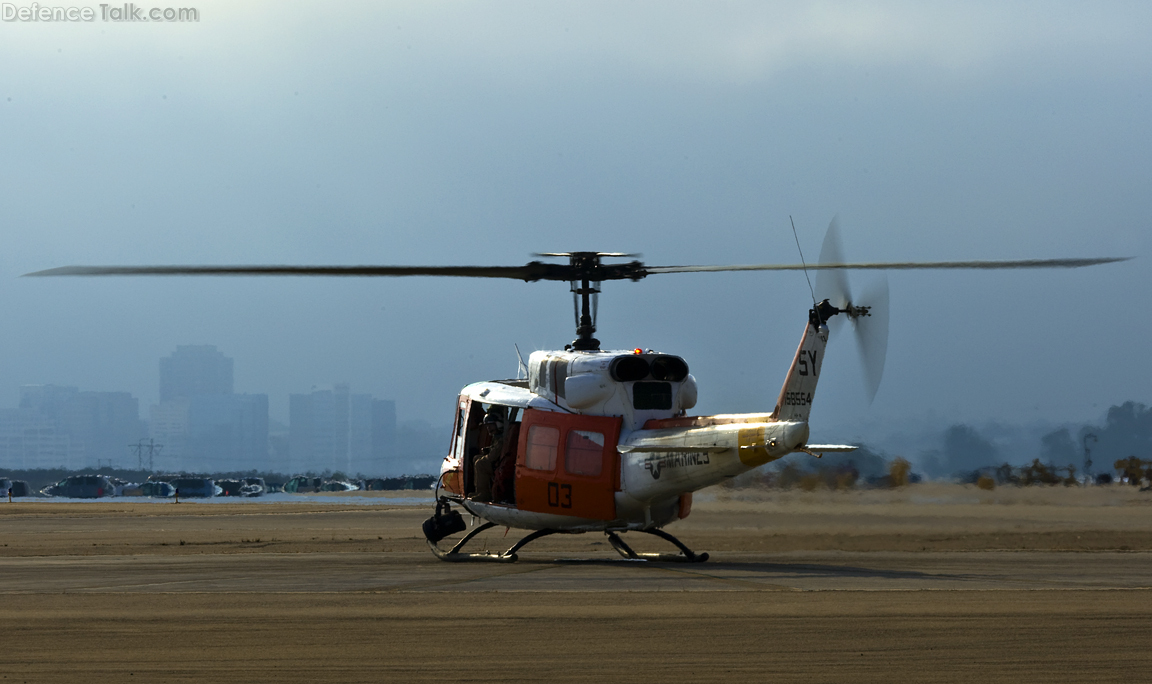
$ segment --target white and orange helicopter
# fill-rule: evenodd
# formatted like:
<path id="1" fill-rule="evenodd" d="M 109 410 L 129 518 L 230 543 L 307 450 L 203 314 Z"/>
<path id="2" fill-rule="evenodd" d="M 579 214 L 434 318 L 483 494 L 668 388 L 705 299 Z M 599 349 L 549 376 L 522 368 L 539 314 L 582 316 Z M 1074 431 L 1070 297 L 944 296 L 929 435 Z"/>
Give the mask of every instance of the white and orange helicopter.
<path id="1" fill-rule="evenodd" d="M 854 324 L 861 348 L 868 391 L 874 397 L 882 373 L 887 342 L 888 292 L 886 279 L 871 298 L 852 301 L 845 270 L 1073 268 L 1120 261 L 1125 258 L 1097 258 L 985 261 L 850 263 L 842 259 L 838 227 L 832 220 L 817 263 L 712 266 L 647 266 L 639 261 L 605 262 L 636 255 L 596 252 L 547 253 L 540 257 L 567 258 L 568 264 L 537 261 L 514 267 L 458 266 L 71 266 L 35 272 L 29 276 L 203 275 L 228 276 L 445 276 L 569 282 L 577 308 L 576 339 L 562 350 L 533 352 L 516 379 L 479 382 L 465 386 L 458 397 L 450 453 L 444 458 L 437 483 L 435 512 L 422 526 L 429 547 L 440 560 L 514 562 L 523 546 L 548 534 L 601 532 L 626 560 L 704 562 L 709 554 L 694 552 L 662 528 L 690 515 L 693 493 L 798 451 L 812 455 L 855 450 L 855 445 L 811 444 L 808 420 L 829 337 L 829 322 L 846 319 Z M 775 405 L 770 412 L 700 416 L 687 414 L 697 404 L 697 383 L 682 357 L 648 349 L 602 350 L 596 337 L 595 303 L 603 281 L 638 280 L 660 273 L 817 270 L 813 304 Z M 463 548 L 479 534 L 496 526 L 530 531 L 503 553 L 469 553 Z M 675 546 L 679 553 L 637 553 L 621 538 L 626 531 L 658 536 Z M 458 509 L 469 512 L 477 524 L 446 551 L 439 542 L 469 528 Z"/>

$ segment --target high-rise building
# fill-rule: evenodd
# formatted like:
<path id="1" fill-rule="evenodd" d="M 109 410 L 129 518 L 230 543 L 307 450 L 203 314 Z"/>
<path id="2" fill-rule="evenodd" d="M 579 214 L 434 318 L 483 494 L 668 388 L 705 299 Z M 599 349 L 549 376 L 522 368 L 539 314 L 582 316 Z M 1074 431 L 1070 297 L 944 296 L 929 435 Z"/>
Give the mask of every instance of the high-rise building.
<path id="1" fill-rule="evenodd" d="M 282 474 L 290 472 L 289 429 L 288 424 L 269 418 L 269 471 Z"/>
<path id="2" fill-rule="evenodd" d="M 189 425 L 188 421 L 189 399 L 174 399 L 151 406 L 149 426 L 150 436 L 161 448 L 153 463 L 153 467 L 160 472 L 176 472 L 191 468 L 185 465 L 188 454 L 188 441 Z"/>
<path id="3" fill-rule="evenodd" d="M 20 407 L 0 412 L 0 461 L 13 467 L 39 468 L 64 467 L 75 469 L 102 465 L 129 465 L 129 444 L 139 439 L 145 431 L 139 417 L 138 400 L 125 392 L 102 392 L 80 391 L 75 387 L 48 385 L 29 385 L 20 388 Z"/>
<path id="4" fill-rule="evenodd" d="M 230 395 L 234 392 L 233 367 L 233 359 L 227 357 L 213 345 L 179 345 L 173 354 L 160 360 L 160 401 L 164 402 L 172 399 L 206 395 Z"/>
<path id="5" fill-rule="evenodd" d="M 351 394 L 347 384 L 335 384 L 332 389 L 316 390 L 308 394 L 295 394 L 289 396 L 289 470 L 296 472 L 340 471 L 350 476 L 357 473 L 372 475 L 383 474 L 387 469 L 395 439 L 395 402 L 375 399 L 367 394 Z"/>
<path id="6" fill-rule="evenodd" d="M 268 469 L 270 465 L 268 455 L 268 395 L 240 394 L 223 395 L 199 395 L 188 399 L 187 457 L 193 461 L 197 470 L 209 472 L 221 472 Z"/>
<path id="7" fill-rule="evenodd" d="M 372 432 L 370 461 L 373 465 L 373 469 L 364 471 L 382 474 L 391 469 L 396 451 L 397 425 L 395 402 L 391 400 L 373 399 L 371 408 Z M 393 475 L 400 474 L 388 472 Z"/>
<path id="8" fill-rule="evenodd" d="M 91 466 L 102 462 L 121 465 L 136 465 L 129 462 L 129 444 L 136 442 L 144 435 L 145 430 L 139 415 L 139 401 L 127 392 L 108 392 L 80 391 L 67 403 L 62 420 L 64 430 L 74 442 L 79 442 L 84 451 L 84 466 Z"/>
<path id="9" fill-rule="evenodd" d="M 225 472 L 274 468 L 276 464 L 270 463 L 269 454 L 267 395 L 237 394 L 233 393 L 233 361 L 211 345 L 182 346 L 171 355 L 160 360 L 160 403 L 151 408 L 151 437 L 163 445 L 157 468 L 163 470 L 183 470 L 197 472 Z"/>
<path id="10" fill-rule="evenodd" d="M 370 472 L 365 468 L 370 466 L 372 458 L 373 425 L 372 420 L 373 397 L 367 394 L 350 394 L 349 399 L 349 440 L 347 473 L 363 473 Z"/>
<path id="11" fill-rule="evenodd" d="M 290 467 L 293 472 L 302 472 L 306 470 L 325 471 L 346 471 L 349 466 L 350 418 L 350 403 L 349 388 L 347 384 L 337 384 L 331 389 L 313 391 L 309 394 L 295 394 L 289 396 L 289 435 Z"/>
<path id="12" fill-rule="evenodd" d="M 0 409 L 0 466 L 15 469 L 54 468 L 61 467 L 72 469 L 83 467 L 83 448 L 73 442 L 56 421 L 32 409 Z"/>

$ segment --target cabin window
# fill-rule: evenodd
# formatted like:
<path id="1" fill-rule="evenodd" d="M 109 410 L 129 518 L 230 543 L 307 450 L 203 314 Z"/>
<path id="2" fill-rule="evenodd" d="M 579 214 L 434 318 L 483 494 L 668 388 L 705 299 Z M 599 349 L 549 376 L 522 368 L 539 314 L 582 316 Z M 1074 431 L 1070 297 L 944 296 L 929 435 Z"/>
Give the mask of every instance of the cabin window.
<path id="1" fill-rule="evenodd" d="M 559 428 L 540 425 L 533 425 L 529 429 L 525 459 L 525 465 L 528 469 L 551 471 L 555 470 L 559 437 Z"/>
<path id="2" fill-rule="evenodd" d="M 636 382 L 633 386 L 633 404 L 635 410 L 670 410 L 672 406 L 672 388 L 669 382 Z"/>
<path id="3" fill-rule="evenodd" d="M 605 438 L 602 433 L 582 430 L 570 430 L 566 441 L 565 458 L 565 470 L 570 474 L 589 476 L 595 477 L 600 475 L 602 471 Z"/>

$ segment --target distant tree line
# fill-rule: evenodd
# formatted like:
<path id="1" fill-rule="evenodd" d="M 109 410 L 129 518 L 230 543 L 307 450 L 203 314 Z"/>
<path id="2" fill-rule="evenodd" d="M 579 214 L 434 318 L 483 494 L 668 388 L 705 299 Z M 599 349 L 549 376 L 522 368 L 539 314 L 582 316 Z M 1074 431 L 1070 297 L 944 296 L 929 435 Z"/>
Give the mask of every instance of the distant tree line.
<path id="1" fill-rule="evenodd" d="M 912 472 L 911 463 L 900 457 L 888 459 L 866 446 L 860 446 L 856 451 L 845 453 L 828 453 L 818 460 L 806 454 L 793 454 L 777 462 L 772 466 L 753 470 L 726 482 L 725 486 L 736 489 L 747 488 L 775 488 L 811 491 L 818 489 L 843 490 L 868 487 L 875 488 L 900 487 L 917 481 L 921 478 Z"/>
<path id="2" fill-rule="evenodd" d="M 1071 477 L 1069 468 L 1074 468 L 1084 475 L 1086 449 L 1092 460 L 1092 474 L 1122 474 L 1123 468 L 1117 463 L 1130 458 L 1152 460 L 1152 409 L 1140 403 L 1130 401 L 1108 408 L 1103 424 L 1062 427 L 1049 432 L 1040 438 L 1039 459 L 1034 459 L 1033 468 L 1043 465 L 1046 475 L 1037 469 L 1034 477 L 1046 480 L 1059 478 L 1063 482 Z M 954 477 L 1028 460 L 1017 454 L 1005 453 L 975 428 L 966 424 L 956 424 L 947 428 L 942 436 L 941 449 L 922 454 L 921 463 L 932 477 Z M 1028 479 L 1033 476 L 1022 471 L 1013 477 Z"/>

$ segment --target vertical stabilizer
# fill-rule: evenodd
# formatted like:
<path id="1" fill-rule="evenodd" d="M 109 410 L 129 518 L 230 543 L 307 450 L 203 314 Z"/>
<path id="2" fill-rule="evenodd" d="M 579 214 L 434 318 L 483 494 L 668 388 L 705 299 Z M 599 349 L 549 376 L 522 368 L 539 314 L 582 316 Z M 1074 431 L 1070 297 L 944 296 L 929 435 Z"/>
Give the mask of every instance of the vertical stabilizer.
<path id="1" fill-rule="evenodd" d="M 820 320 L 813 311 L 779 396 L 773 416 L 778 420 L 804 422 L 808 420 L 828 338 L 828 328 Z"/>

